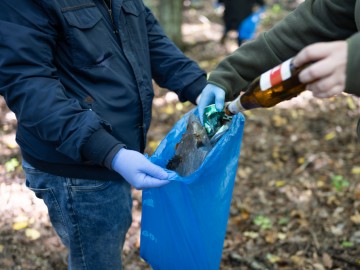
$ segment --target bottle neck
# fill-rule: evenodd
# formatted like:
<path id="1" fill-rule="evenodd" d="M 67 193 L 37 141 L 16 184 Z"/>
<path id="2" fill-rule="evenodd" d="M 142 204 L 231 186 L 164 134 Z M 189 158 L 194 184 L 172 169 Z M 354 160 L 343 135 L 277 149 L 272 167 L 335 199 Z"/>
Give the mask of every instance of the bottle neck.
<path id="1" fill-rule="evenodd" d="M 296 67 L 293 63 L 293 58 L 291 58 L 286 61 L 262 74 L 249 84 L 246 89 L 242 91 L 238 97 L 234 100 L 226 104 L 225 109 L 225 113 L 228 115 L 233 115 L 239 112 L 246 110 L 240 102 L 243 95 L 252 95 L 249 93 L 253 90 L 254 91 L 266 91 L 278 85 L 291 78 L 296 77 L 296 80 L 298 80 L 297 75 L 304 69 L 313 63 L 313 62 L 305 64 L 300 67 Z"/>
<path id="2" fill-rule="evenodd" d="M 243 93 L 241 93 L 236 99 L 232 101 L 225 104 L 225 114 L 229 116 L 232 116 L 239 112 L 245 111 L 245 109 L 241 104 L 240 99 Z"/>

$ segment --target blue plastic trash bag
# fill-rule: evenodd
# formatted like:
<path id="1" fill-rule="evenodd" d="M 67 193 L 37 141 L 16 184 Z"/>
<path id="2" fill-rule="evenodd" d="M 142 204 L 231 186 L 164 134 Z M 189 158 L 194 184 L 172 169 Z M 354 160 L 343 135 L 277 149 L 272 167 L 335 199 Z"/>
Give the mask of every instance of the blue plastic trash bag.
<path id="1" fill-rule="evenodd" d="M 142 211 L 141 234 L 140 255 L 155 270 L 206 270 L 219 269 L 232 195 L 240 153 L 245 117 L 239 113 L 233 117 L 232 123 L 229 129 L 216 144 L 206 157 L 199 169 L 187 177 L 181 177 L 177 174 L 170 178 L 174 181 L 160 188 L 147 189 L 142 191 Z M 164 167 L 175 152 L 175 146 L 180 140 L 186 129 L 188 116 L 192 113 L 198 114 L 197 110 L 193 109 L 180 119 L 162 141 L 150 159 L 154 163 Z"/>
<path id="2" fill-rule="evenodd" d="M 265 11 L 265 7 L 260 7 L 259 9 L 243 20 L 238 29 L 238 36 L 240 40 L 250 40 L 254 38 L 255 36 L 256 30 L 261 18 L 261 14 Z"/>

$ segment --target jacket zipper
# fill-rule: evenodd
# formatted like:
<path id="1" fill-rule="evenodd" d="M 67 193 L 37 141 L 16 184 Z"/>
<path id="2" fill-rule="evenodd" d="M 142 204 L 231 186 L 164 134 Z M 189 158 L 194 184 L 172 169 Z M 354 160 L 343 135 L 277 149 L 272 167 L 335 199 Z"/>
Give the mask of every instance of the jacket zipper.
<path id="1" fill-rule="evenodd" d="M 103 0 L 103 2 L 105 6 L 106 7 L 110 17 L 112 23 L 113 29 L 114 34 L 118 34 L 118 29 L 117 31 L 116 26 L 114 22 L 112 10 L 112 0 L 109 0 L 109 7 L 107 4 L 105 1 L 106 0 Z"/>

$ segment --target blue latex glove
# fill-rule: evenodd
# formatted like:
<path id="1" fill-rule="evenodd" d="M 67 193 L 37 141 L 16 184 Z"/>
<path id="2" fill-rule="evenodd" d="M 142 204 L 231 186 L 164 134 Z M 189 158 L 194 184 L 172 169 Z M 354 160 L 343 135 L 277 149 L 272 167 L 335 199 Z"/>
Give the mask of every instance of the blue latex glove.
<path id="1" fill-rule="evenodd" d="M 201 123 L 203 123 L 203 116 L 205 107 L 207 106 L 215 103 L 215 106 L 218 111 L 222 111 L 224 107 L 225 99 L 225 91 L 221 88 L 212 84 L 207 84 L 207 85 L 203 90 L 199 97 L 200 97 L 198 104 L 199 118 L 200 116 Z"/>
<path id="2" fill-rule="evenodd" d="M 143 189 L 148 188 L 159 187 L 167 184 L 168 174 L 165 170 L 149 161 L 146 157 L 139 152 L 122 148 L 115 156 L 112 162 L 112 168 L 117 172 L 123 176 L 127 182 L 137 189 Z"/>

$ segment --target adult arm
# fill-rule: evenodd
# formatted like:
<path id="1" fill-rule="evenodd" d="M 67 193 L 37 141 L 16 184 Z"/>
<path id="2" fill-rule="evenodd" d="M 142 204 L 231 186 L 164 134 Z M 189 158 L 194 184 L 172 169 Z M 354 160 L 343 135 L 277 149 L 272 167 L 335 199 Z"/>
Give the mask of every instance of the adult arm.
<path id="1" fill-rule="evenodd" d="M 348 40 L 349 48 L 347 70 L 347 74 L 353 74 L 359 65 L 359 61 L 353 62 L 354 58 L 359 59 L 359 52 L 354 49 L 359 45 L 359 40 L 354 16 L 355 0 L 344 1 L 332 0 L 308 0 L 303 3 L 295 10 L 284 19 L 277 24 L 269 31 L 262 34 L 254 41 L 246 43 L 219 63 L 218 67 L 210 73 L 209 82 L 226 90 L 228 100 L 234 98 L 251 81 L 262 73 L 277 65 L 291 57 L 295 56 L 298 52 L 306 46 L 318 42 L 327 42 L 337 40 Z M 346 87 L 349 92 L 353 91 L 355 85 L 360 83 L 360 78 L 349 78 L 357 76 L 347 75 Z"/>

